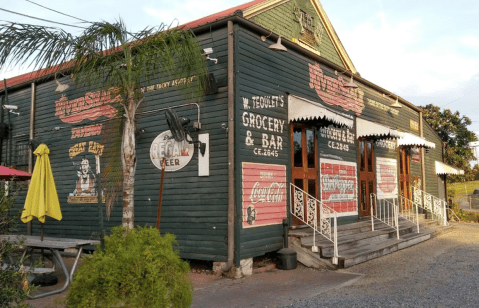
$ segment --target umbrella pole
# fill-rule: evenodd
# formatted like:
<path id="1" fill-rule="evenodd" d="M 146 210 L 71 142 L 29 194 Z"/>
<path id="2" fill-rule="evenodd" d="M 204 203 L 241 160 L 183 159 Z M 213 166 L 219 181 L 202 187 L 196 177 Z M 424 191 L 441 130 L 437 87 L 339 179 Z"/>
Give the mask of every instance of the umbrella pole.
<path id="1" fill-rule="evenodd" d="M 159 229 L 160 220 L 161 214 L 161 209 L 163 193 L 164 177 L 165 170 L 166 164 L 166 159 L 164 156 L 161 164 L 162 168 L 161 175 L 161 180 L 160 187 L 159 198 L 158 207 L 157 216 L 156 227 L 158 231 Z"/>
<path id="2" fill-rule="evenodd" d="M 41 227 L 41 233 L 40 231 L 41 241 L 43 241 L 44 235 L 44 223 L 40 223 Z"/>

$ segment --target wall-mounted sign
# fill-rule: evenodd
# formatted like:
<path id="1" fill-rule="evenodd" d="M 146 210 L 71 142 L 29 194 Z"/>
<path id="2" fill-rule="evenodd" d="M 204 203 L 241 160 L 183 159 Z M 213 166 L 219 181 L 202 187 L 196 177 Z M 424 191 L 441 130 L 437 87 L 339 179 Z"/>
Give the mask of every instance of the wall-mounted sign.
<path id="1" fill-rule="evenodd" d="M 169 129 L 156 137 L 152 143 L 150 149 L 150 157 L 152 162 L 157 168 L 161 170 L 161 163 L 164 156 L 166 159 L 166 164 L 165 171 L 176 171 L 181 169 L 187 165 L 193 157 L 194 151 L 194 144 L 185 141 L 179 142 L 175 141 Z M 191 142 L 191 137 L 187 137 Z"/>
<path id="2" fill-rule="evenodd" d="M 340 75 L 337 79 L 324 74 L 318 63 L 313 64 L 315 65 L 309 64 L 309 69 L 310 81 L 309 86 L 314 89 L 319 97 L 327 104 L 339 106 L 346 110 L 354 111 L 357 115 L 361 114 L 365 106 L 363 101 L 364 91 L 359 88 L 352 88 L 344 86 L 346 83 Z"/>
<path id="3" fill-rule="evenodd" d="M 388 158 L 378 157 L 376 159 L 376 165 L 377 197 L 379 199 L 389 199 L 396 198 L 398 193 L 397 170 L 397 160 Z"/>
<path id="4" fill-rule="evenodd" d="M 411 161 L 417 162 L 421 162 L 421 153 L 420 149 L 416 147 L 412 147 L 411 149 L 410 147 L 410 153 Z"/>
<path id="5" fill-rule="evenodd" d="M 415 131 L 419 131 L 419 124 L 418 122 L 411 119 L 410 120 L 410 128 Z"/>
<path id="6" fill-rule="evenodd" d="M 286 215 L 286 202 L 287 198 L 286 191 L 286 166 L 282 165 L 264 164 L 243 162 L 242 167 L 242 190 L 243 228 L 247 228 L 254 227 L 277 224 L 281 224 Z"/>
<path id="7" fill-rule="evenodd" d="M 350 162 L 335 160 L 320 158 L 321 175 L 320 177 L 321 201 L 327 206 L 338 212 L 338 216 L 358 215 L 357 199 L 358 194 L 357 179 L 357 164 L 354 162 Z"/>

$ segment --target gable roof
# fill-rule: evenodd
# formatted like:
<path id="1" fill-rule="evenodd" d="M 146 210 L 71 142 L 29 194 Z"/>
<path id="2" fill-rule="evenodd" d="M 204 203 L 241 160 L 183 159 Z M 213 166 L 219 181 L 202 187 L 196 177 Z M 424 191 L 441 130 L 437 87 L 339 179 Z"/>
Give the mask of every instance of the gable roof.
<path id="1" fill-rule="evenodd" d="M 180 25 L 186 29 L 192 29 L 232 15 L 238 10 L 243 12 L 244 18 L 248 19 L 260 13 L 292 0 L 254 0 L 220 12 Z M 355 68 L 346 52 L 322 6 L 318 0 L 311 0 L 321 20 L 325 26 L 327 33 L 333 42 L 346 68 L 354 73 L 358 73 Z M 54 73 L 54 68 L 49 68 L 47 69 L 42 69 L 7 79 L 6 83 L 8 88 L 33 81 L 38 78 L 47 76 Z M 4 89 L 4 83 L 0 81 L 0 91 Z"/>

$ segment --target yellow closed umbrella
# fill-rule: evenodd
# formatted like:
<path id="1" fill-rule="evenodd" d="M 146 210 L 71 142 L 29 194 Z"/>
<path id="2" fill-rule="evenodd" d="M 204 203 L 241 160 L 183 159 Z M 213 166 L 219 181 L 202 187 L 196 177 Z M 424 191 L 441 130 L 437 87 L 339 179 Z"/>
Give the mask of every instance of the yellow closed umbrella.
<path id="1" fill-rule="evenodd" d="M 30 221 L 36 216 L 42 224 L 42 232 L 41 237 L 43 241 L 43 225 L 46 215 L 58 220 L 62 220 L 62 215 L 59 202 L 48 154 L 51 153 L 45 144 L 40 144 L 33 154 L 37 155 L 37 159 L 32 176 L 21 218 L 22 222 L 26 223 Z"/>

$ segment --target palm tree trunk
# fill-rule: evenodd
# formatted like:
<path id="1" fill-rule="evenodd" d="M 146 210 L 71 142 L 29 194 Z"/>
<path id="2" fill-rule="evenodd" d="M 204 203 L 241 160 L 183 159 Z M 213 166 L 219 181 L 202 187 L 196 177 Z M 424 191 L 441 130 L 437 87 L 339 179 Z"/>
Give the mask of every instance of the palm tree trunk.
<path id="1" fill-rule="evenodd" d="M 123 208 L 122 225 L 130 229 L 134 229 L 134 186 L 136 166 L 136 143 L 135 136 L 136 124 L 134 118 L 134 110 L 131 115 L 126 117 L 123 133 L 122 142 L 122 153 L 123 175 Z"/>

